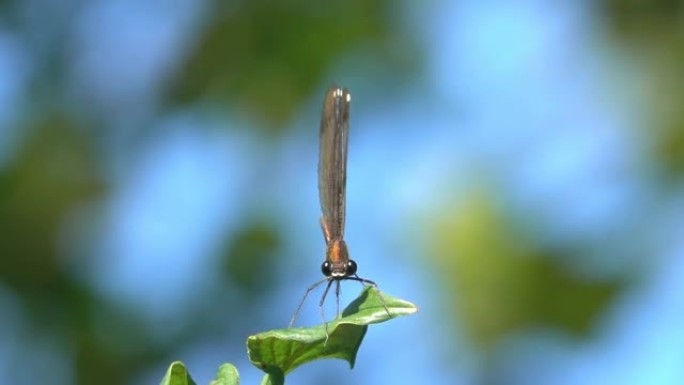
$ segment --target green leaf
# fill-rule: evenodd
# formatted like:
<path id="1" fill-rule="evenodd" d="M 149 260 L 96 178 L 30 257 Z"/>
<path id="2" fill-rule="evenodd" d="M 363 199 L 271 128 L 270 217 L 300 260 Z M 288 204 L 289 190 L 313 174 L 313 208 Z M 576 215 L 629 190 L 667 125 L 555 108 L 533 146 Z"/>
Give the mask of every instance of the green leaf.
<path id="1" fill-rule="evenodd" d="M 261 384 L 281 384 L 285 375 L 304 363 L 325 358 L 339 358 L 347 361 L 353 369 L 356 356 L 369 324 L 384 322 L 395 317 L 414 313 L 419 309 L 411 303 L 381 293 L 374 286 L 367 286 L 358 298 L 353 301 L 342 313 L 342 317 L 334 320 L 327 324 L 327 335 L 326 339 L 326 324 L 305 328 L 291 328 L 274 330 L 250 336 L 247 341 L 248 353 L 251 363 L 267 373 Z"/>
<path id="2" fill-rule="evenodd" d="M 160 384 L 161 385 L 196 385 L 182 362 L 178 361 L 174 361 L 169 367 L 165 375 Z"/>
<path id="3" fill-rule="evenodd" d="M 210 382 L 210 385 L 239 385 L 239 375 L 236 367 L 230 363 L 226 363 L 220 366 L 215 379 Z"/>

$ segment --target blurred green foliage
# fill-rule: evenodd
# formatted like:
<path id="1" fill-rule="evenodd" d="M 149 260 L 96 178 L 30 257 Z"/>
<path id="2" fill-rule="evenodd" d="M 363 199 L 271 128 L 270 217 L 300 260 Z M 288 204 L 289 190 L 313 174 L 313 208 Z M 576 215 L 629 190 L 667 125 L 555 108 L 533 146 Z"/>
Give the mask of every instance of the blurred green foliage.
<path id="1" fill-rule="evenodd" d="M 242 288 L 244 292 L 253 295 L 257 292 L 266 293 L 275 288 L 280 280 L 277 267 L 279 261 L 278 256 L 281 247 L 278 231 L 274 228 L 263 223 L 245 224 L 232 239 L 228 240 L 223 260 L 225 264 L 224 270 L 227 279 Z"/>
<path id="2" fill-rule="evenodd" d="M 0 278 L 15 289 L 28 295 L 45 295 L 53 292 L 55 284 L 62 282 L 62 267 L 64 263 L 58 249 L 58 236 L 66 216 L 79 205 L 102 197 L 105 186 L 99 175 L 98 161 L 94 150 L 73 122 L 63 116 L 55 114 L 33 124 L 19 154 L 14 161 L 12 167 L 0 174 L 0 242 L 4 258 L 0 258 Z"/>
<path id="3" fill-rule="evenodd" d="M 398 38 L 392 27 L 394 21 L 391 2 L 358 0 L 323 2 L 312 0 L 268 0 L 224 4 L 214 13 L 205 33 L 197 43 L 194 51 L 171 93 L 173 101 L 187 103 L 202 100 L 233 105 L 236 110 L 276 130 L 280 130 L 291 118 L 298 105 L 315 90 L 319 89 L 326 72 L 349 51 L 364 46 L 372 47 L 379 57 L 385 58 L 386 68 L 392 68 L 401 65 L 397 59 L 406 51 L 411 51 L 410 47 L 396 42 Z"/>
<path id="4" fill-rule="evenodd" d="M 648 137 L 654 139 L 653 156 L 659 159 L 655 166 L 661 167 L 668 176 L 680 181 L 684 174 L 684 109 L 681 104 L 684 99 L 684 25 L 681 21 L 684 10 L 684 2 L 677 0 L 602 0 L 601 4 L 609 29 L 613 34 L 615 41 L 620 42 L 623 48 L 642 60 L 641 64 L 645 69 L 642 73 L 647 79 L 647 96 L 641 100 L 643 104 L 642 108 L 649 110 L 652 120 Z"/>
<path id="5" fill-rule="evenodd" d="M 558 328 L 579 336 L 587 336 L 596 318 L 623 285 L 617 282 L 593 281 L 572 273 L 562 264 L 568 262 L 559 256 L 557 250 L 549 250 L 528 241 L 532 237 L 515 223 L 524 223 L 524 219 L 513 220 L 506 215 L 497 204 L 497 199 L 490 189 L 483 186 L 476 186 L 455 206 L 448 209 L 440 208 L 439 220 L 431 225 L 429 233 L 433 234 L 432 249 L 429 254 L 436 261 L 436 267 L 447 292 L 444 298 L 454 298 L 449 308 L 459 311 L 454 316 L 461 320 L 470 338 L 483 349 L 488 349 L 501 339 L 515 332 L 536 327 Z"/>

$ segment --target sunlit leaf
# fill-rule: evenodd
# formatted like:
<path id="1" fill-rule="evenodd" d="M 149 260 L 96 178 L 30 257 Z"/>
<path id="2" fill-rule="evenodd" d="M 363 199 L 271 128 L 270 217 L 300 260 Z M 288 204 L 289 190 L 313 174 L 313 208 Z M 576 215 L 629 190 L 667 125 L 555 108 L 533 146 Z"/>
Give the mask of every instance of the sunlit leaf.
<path id="1" fill-rule="evenodd" d="M 188 372 L 183 363 L 179 361 L 174 361 L 169 367 L 166 374 L 159 385 L 195 385 L 195 383 Z"/>
<path id="2" fill-rule="evenodd" d="M 210 382 L 210 385 L 239 385 L 239 375 L 237 369 L 234 365 L 227 363 L 220 366 L 215 379 Z"/>
<path id="3" fill-rule="evenodd" d="M 369 324 L 384 322 L 395 317 L 415 313 L 418 309 L 412 303 L 383 294 L 371 286 L 367 286 L 360 296 L 344 310 L 341 317 L 329 323 L 306 328 L 292 328 L 269 331 L 249 337 L 247 343 L 250 361 L 256 366 L 269 374 L 271 383 L 277 384 L 279 379 L 302 364 L 323 358 L 339 358 L 347 361 L 353 369 L 356 356 Z"/>

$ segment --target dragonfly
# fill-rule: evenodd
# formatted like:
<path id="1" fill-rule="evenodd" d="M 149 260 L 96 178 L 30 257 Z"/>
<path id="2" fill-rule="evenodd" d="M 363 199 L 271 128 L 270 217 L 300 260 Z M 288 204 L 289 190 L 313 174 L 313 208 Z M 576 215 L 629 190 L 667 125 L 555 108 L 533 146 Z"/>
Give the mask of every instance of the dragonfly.
<path id="1" fill-rule="evenodd" d="M 321 270 L 325 278 L 308 287 L 290 322 L 289 327 L 293 325 L 308 295 L 320 285 L 327 282 L 325 290 L 319 304 L 321 316 L 325 322 L 323 306 L 331 287 L 334 283 L 337 302 L 337 312 L 339 316 L 339 304 L 340 282 L 344 280 L 351 280 L 377 287 L 376 282 L 357 276 L 357 263 L 350 258 L 347 245 L 344 240 L 347 163 L 351 93 L 347 89 L 333 85 L 327 91 L 324 98 L 320 128 L 320 148 L 318 168 L 318 181 L 319 197 L 322 213 L 320 222 L 326 246 L 325 259 L 321 266 Z"/>

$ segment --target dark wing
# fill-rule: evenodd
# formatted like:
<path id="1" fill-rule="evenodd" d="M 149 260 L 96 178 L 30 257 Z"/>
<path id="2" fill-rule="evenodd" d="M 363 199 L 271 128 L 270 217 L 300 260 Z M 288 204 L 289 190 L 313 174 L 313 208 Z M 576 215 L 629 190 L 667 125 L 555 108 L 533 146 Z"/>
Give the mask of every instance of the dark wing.
<path id="1" fill-rule="evenodd" d="M 325 236 L 327 241 L 343 238 L 345 222 L 346 172 L 349 126 L 350 94 L 348 90 L 333 85 L 327 92 L 324 99 L 320 132 L 320 152 L 318 170 L 319 177 L 318 182 L 320 202 L 323 215 L 321 222 Z"/>

